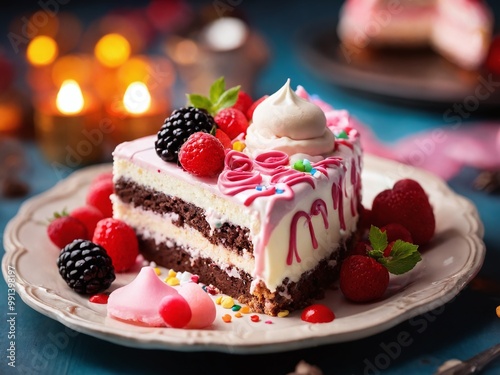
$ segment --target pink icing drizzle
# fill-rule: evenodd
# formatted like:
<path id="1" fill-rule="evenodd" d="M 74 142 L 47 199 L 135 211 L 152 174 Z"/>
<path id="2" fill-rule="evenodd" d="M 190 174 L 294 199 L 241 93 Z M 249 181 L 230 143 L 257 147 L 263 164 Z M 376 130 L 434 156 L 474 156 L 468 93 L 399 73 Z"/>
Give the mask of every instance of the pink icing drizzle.
<path id="1" fill-rule="evenodd" d="M 257 171 L 253 171 L 253 162 L 247 155 L 233 150 L 228 152 L 225 158 L 225 163 L 226 169 L 219 175 L 218 182 L 218 187 L 222 193 L 233 196 L 245 190 L 253 189 L 262 182 L 262 176 Z"/>
<path id="2" fill-rule="evenodd" d="M 309 228 L 311 239 L 312 244 L 314 249 L 318 248 L 318 243 L 315 234 L 311 219 L 311 215 L 316 215 L 321 214 L 324 222 L 325 228 L 328 228 L 327 211 L 326 203 L 322 199 L 318 199 L 313 202 L 311 206 L 310 213 L 308 214 L 304 211 L 300 211 L 295 213 L 292 219 L 290 227 L 289 249 L 286 262 L 287 262 L 287 265 L 291 265 L 295 256 L 297 262 L 301 263 L 301 259 L 298 253 L 297 246 L 297 223 L 300 218 L 305 218 L 307 222 Z"/>
<path id="3" fill-rule="evenodd" d="M 346 227 L 343 209 L 343 191 L 341 191 L 343 180 L 343 176 L 341 175 L 340 174 L 338 184 L 332 184 L 332 188 L 331 192 L 333 201 L 333 205 L 334 209 L 338 210 L 340 225 L 341 229 L 345 231 Z"/>
<path id="4" fill-rule="evenodd" d="M 266 174 L 272 174 L 278 167 L 283 166 L 287 166 L 289 161 L 289 156 L 285 153 L 281 151 L 270 151 L 258 155 L 254 161 L 256 168 Z"/>
<path id="5" fill-rule="evenodd" d="M 308 173 L 301 172 L 291 168 L 280 168 L 274 172 L 271 179 L 271 183 L 276 183 L 281 182 L 286 184 L 292 186 L 298 183 L 303 182 L 308 183 L 314 190 L 315 186 L 314 178 Z"/>

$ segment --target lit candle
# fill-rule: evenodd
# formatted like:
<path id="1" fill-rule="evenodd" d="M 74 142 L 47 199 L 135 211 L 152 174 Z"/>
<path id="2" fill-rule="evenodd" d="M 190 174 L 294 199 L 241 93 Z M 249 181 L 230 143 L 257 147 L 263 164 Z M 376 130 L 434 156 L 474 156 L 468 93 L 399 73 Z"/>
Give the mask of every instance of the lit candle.
<path id="1" fill-rule="evenodd" d="M 108 109 L 108 114 L 113 118 L 114 130 L 111 134 L 112 141 L 115 145 L 119 143 L 154 134 L 159 130 L 164 120 L 168 115 L 168 102 L 165 98 L 153 97 L 146 84 L 140 81 L 136 81 L 129 84 L 124 93 L 121 99 Z"/>
<path id="2" fill-rule="evenodd" d="M 42 150 L 48 160 L 54 163 L 59 163 L 60 168 L 64 167 L 75 168 L 88 164 L 101 161 L 105 138 L 105 134 L 111 131 L 109 124 L 102 120 L 100 112 L 90 96 L 82 91 L 77 82 L 73 80 L 64 80 L 55 98 L 51 95 L 50 99 L 37 102 L 35 113 L 35 128 L 37 139 Z"/>

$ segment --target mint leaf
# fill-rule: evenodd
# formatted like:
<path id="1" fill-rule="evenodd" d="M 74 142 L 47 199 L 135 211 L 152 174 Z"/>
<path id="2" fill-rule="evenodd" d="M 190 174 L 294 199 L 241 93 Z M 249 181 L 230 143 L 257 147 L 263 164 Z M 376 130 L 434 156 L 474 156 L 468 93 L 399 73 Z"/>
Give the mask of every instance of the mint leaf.
<path id="1" fill-rule="evenodd" d="M 210 88 L 209 98 L 212 103 L 216 103 L 224 92 L 225 90 L 225 80 L 223 76 L 222 76 L 215 81 Z"/>
<path id="2" fill-rule="evenodd" d="M 225 81 L 224 77 L 220 77 L 210 87 L 209 97 L 198 94 L 186 94 L 187 100 L 187 105 L 206 110 L 213 116 L 214 116 L 222 109 L 233 106 L 237 102 L 240 86 L 235 86 L 225 91 Z"/>
<path id="3" fill-rule="evenodd" d="M 210 99 L 202 95 L 196 94 L 187 94 L 188 105 L 192 106 L 196 108 L 204 109 L 210 112 L 212 107 L 212 103 L 211 103 Z"/>
<path id="4" fill-rule="evenodd" d="M 394 242 L 391 252 L 390 257 L 383 257 L 377 260 L 386 267 L 390 273 L 397 275 L 403 274 L 413 269 L 418 262 L 421 261 L 421 256 L 418 250 L 418 245 L 407 242 L 400 240 Z"/>
<path id="5" fill-rule="evenodd" d="M 222 94 L 212 108 L 213 112 L 216 113 L 222 109 L 227 108 L 233 106 L 236 102 L 238 97 L 238 93 L 240 89 L 240 85 L 233 87 L 223 92 Z"/>
<path id="6" fill-rule="evenodd" d="M 369 232 L 369 239 L 371 246 L 373 250 L 384 251 L 388 244 L 387 235 L 386 233 L 381 231 L 378 227 L 372 225 Z"/>

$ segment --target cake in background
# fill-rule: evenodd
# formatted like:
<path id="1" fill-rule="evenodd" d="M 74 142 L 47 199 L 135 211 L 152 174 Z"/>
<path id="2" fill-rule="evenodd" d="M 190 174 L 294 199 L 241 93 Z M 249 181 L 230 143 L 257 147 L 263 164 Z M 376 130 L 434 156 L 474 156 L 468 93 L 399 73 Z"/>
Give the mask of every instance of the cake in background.
<path id="1" fill-rule="evenodd" d="M 396 2 L 389 0 L 347 0 L 340 12 L 337 30 L 339 38 L 344 46 L 356 50 L 368 48 L 418 48 L 430 46 L 436 53 L 440 54 L 452 63 L 466 70 L 477 70 L 485 61 L 491 41 L 494 22 L 492 12 L 483 0 L 403 0 Z"/>

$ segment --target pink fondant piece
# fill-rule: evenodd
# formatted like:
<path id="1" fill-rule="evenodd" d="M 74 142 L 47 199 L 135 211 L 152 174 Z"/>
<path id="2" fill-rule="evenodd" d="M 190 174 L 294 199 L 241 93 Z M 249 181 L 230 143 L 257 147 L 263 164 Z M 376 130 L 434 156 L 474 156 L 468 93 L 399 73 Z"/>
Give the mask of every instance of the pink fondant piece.
<path id="1" fill-rule="evenodd" d="M 177 290 L 163 282 L 156 274 L 152 267 L 147 266 L 142 268 L 134 280 L 129 284 L 117 289 L 110 294 L 107 307 L 107 311 L 110 316 L 121 320 L 130 321 L 151 326 L 166 326 L 159 312 L 159 304 L 163 297 L 177 293 Z"/>
<path id="2" fill-rule="evenodd" d="M 210 326 L 214 322 L 216 315 L 216 308 L 214 302 L 207 292 L 205 292 L 199 284 L 191 283 L 187 283 L 180 286 L 178 290 L 179 294 L 187 301 L 191 309 L 192 315 L 191 319 L 185 328 L 200 329 Z"/>

